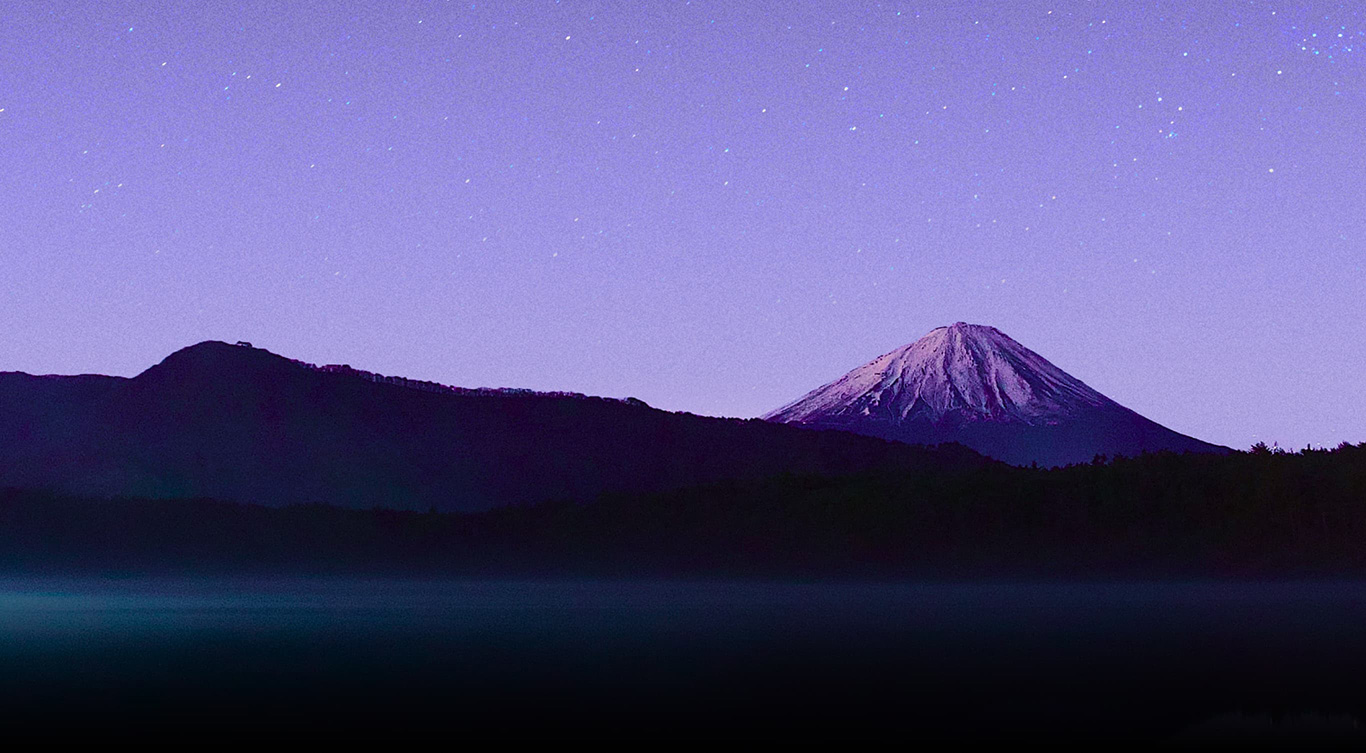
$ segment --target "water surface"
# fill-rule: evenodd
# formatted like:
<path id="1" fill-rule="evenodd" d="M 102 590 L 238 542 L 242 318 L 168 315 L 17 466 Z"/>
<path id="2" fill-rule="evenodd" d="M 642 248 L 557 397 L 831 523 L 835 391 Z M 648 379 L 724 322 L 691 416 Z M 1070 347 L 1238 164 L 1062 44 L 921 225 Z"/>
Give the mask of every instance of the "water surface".
<path id="1" fill-rule="evenodd" d="M 10 733 L 51 735 L 220 736 L 584 736 L 601 737 L 750 735 L 804 740 L 895 735 L 911 739 L 1020 736 L 1161 741 L 1234 735 L 1350 738 L 1358 734 L 1366 666 L 1366 585 L 1349 583 L 1189 584 L 844 584 L 164 579 L 12 579 L 0 581 L 0 719 Z"/>

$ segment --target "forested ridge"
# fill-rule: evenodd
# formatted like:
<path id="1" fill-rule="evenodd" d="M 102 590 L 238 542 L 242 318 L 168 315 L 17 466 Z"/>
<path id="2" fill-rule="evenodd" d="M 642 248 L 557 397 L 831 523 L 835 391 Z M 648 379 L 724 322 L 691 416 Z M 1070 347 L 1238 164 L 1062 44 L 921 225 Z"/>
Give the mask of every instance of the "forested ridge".
<path id="1" fill-rule="evenodd" d="M 1262 446 L 1228 455 L 1158 453 L 1051 469 L 992 466 L 965 469 L 866 472 L 839 476 L 789 475 L 658 493 L 605 495 L 590 503 L 549 503 L 474 513 L 451 513 L 345 509 L 322 504 L 274 508 L 206 500 L 93 499 L 16 489 L 0 491 L 0 569 L 10 572 L 179 572 L 400 573 L 480 576 L 909 578 L 1052 577 L 1366 577 L 1366 445 L 1344 444 L 1333 450 L 1278 451 Z"/>

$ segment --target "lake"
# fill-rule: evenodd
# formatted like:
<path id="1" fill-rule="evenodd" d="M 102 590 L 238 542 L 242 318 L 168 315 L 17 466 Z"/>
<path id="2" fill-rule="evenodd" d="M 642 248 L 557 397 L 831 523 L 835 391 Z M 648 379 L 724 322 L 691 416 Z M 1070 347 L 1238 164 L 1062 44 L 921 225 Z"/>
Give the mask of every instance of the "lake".
<path id="1" fill-rule="evenodd" d="M 708 582 L 501 582 L 281 579 L 58 579 L 0 578 L 0 723 L 10 737 L 407 737 L 698 738 L 740 736 L 811 741 L 895 737 L 906 741 L 979 738 L 1116 739 L 1151 742 L 1255 739 L 1361 743 L 1366 698 L 1366 583 L 893 584 Z"/>

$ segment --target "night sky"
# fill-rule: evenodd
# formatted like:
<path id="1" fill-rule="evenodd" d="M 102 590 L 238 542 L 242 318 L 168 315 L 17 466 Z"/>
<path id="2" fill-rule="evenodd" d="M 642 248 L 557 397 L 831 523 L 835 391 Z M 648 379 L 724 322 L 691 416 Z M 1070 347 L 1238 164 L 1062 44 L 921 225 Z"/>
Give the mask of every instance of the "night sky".
<path id="1" fill-rule="evenodd" d="M 665 409 L 717 415 L 756 416 L 938 326 L 961 320 L 994 325 L 1115 400 L 1181 432 L 1242 448 L 1259 439 L 1295 448 L 1366 439 L 1366 3 L 768 2 L 5 2 L 0 18 L 0 371 L 135 374 L 181 347 L 204 339 L 247 340 L 283 355 L 466 386 L 512 386 L 639 398 Z"/>

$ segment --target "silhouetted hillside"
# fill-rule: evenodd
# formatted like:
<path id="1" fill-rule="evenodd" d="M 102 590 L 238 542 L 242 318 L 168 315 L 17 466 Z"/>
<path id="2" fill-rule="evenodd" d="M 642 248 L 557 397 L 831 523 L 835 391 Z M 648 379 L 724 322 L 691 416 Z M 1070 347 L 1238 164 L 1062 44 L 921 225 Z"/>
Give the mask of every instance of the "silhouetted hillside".
<path id="1" fill-rule="evenodd" d="M 595 576 L 934 577 L 1366 577 L 1366 444 L 1329 451 L 1236 453 L 1224 456 L 1159 454 L 1049 470 L 994 465 L 973 470 L 873 471 L 841 476 L 790 475 L 642 495 L 610 494 L 589 504 L 553 503 L 459 514 L 346 509 L 322 505 L 270 508 L 208 501 L 88 500 L 28 491 L 0 491 L 0 570 L 31 572 L 61 570 L 143 571 L 396 572 L 475 575 Z"/>
<path id="2" fill-rule="evenodd" d="M 347 507 L 464 511 L 554 500 L 590 500 L 605 492 L 642 493 L 786 473 L 838 474 L 876 468 L 910 470 L 933 467 L 980 467 L 990 462 L 964 447 L 920 448 L 837 432 L 811 432 L 761 421 L 711 418 L 655 410 L 638 401 L 512 390 L 470 390 L 377 375 L 340 366 L 316 367 L 250 347 L 208 341 L 177 352 L 133 379 L 95 376 L 58 377 L 0 374 L 0 485 L 98 497 L 205 498 L 268 505 L 320 502 Z"/>

